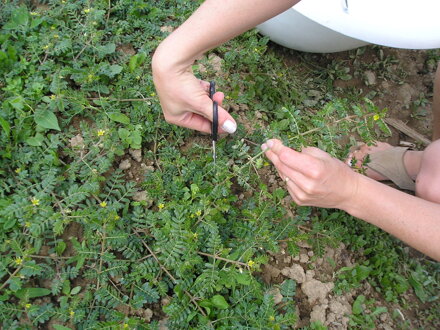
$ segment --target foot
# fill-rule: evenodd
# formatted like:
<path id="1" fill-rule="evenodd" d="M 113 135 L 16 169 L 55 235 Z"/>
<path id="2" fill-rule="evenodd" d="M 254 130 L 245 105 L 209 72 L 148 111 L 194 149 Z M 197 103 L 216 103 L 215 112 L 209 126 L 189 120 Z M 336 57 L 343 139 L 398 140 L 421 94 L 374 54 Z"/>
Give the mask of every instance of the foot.
<path id="1" fill-rule="evenodd" d="M 371 178 L 378 181 L 388 180 L 388 178 L 373 170 L 365 166 L 368 163 L 367 156 L 374 153 L 379 151 L 383 151 L 394 147 L 388 143 L 382 142 L 376 142 L 376 144 L 372 146 L 369 146 L 365 144 L 360 147 L 351 153 L 350 154 L 347 160 L 347 162 L 353 169 L 361 171 L 362 173 Z M 403 160 L 405 168 L 409 176 L 414 180 L 417 176 L 420 170 L 421 161 L 423 152 L 421 151 L 413 151 L 409 150 L 403 155 Z"/>

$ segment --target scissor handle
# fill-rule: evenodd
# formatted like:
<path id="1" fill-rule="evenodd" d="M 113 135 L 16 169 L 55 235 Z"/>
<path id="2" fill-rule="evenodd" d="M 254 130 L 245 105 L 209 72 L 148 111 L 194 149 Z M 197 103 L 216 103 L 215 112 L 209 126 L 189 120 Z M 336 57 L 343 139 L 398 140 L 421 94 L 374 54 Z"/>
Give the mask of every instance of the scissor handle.
<path id="1" fill-rule="evenodd" d="M 211 133 L 212 139 L 213 141 L 217 141 L 218 137 L 218 103 L 215 101 L 213 101 L 213 117 L 211 129 Z M 210 98 L 212 99 L 214 94 L 215 94 L 215 82 L 211 80 L 210 84 L 209 93 Z"/>

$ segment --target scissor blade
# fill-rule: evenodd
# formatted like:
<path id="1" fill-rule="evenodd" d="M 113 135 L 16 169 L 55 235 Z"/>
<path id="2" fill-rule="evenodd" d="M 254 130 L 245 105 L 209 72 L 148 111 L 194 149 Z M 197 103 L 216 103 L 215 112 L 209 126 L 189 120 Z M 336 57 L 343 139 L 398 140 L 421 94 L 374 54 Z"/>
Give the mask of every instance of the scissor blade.
<path id="1" fill-rule="evenodd" d="M 212 143 L 213 153 L 213 158 L 214 164 L 215 166 L 216 158 L 216 143 L 213 139 Z"/>

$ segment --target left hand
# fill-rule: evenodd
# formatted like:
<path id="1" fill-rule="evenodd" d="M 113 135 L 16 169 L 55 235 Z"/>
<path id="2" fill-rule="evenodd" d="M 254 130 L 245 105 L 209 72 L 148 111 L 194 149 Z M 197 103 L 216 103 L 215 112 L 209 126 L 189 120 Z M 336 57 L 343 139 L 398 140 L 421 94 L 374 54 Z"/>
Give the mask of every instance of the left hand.
<path id="1" fill-rule="evenodd" d="M 345 209 L 355 197 L 357 190 L 359 174 L 353 171 L 345 164 L 320 149 L 313 147 L 308 147 L 299 152 L 284 146 L 281 141 L 273 139 L 266 142 L 262 147 L 266 152 L 266 156 L 270 159 L 277 169 L 280 176 L 286 183 L 287 189 L 295 203 L 302 206 L 304 205 L 328 208 L 334 208 Z"/>

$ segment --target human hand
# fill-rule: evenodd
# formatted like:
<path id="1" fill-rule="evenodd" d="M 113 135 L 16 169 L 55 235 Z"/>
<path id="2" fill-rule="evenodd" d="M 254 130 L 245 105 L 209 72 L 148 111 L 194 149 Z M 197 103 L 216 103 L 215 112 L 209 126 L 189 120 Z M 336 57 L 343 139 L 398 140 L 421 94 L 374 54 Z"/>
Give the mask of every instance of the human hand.
<path id="1" fill-rule="evenodd" d="M 272 139 L 262 145 L 262 149 L 266 151 L 266 156 L 270 159 L 277 169 L 280 176 L 286 183 L 287 189 L 295 203 L 302 206 L 304 205 L 331 208 L 337 208 L 346 210 L 357 193 L 358 183 L 358 174 L 353 171 L 344 163 L 332 157 L 327 153 L 318 148 L 312 147 L 304 148 L 301 153 L 284 146 L 280 140 Z"/>
<path id="2" fill-rule="evenodd" d="M 153 77 L 156 88 L 161 104 L 165 119 L 169 123 L 207 133 L 211 133 L 211 124 L 213 113 L 213 108 L 212 104 L 213 100 L 218 102 L 219 133 L 234 133 L 237 126 L 235 121 L 229 113 L 221 106 L 225 95 L 221 92 L 215 92 L 212 101 L 209 97 L 209 83 L 196 78 L 190 68 L 183 70 L 164 69 L 167 65 L 161 66 L 159 58 L 153 58 Z"/>

